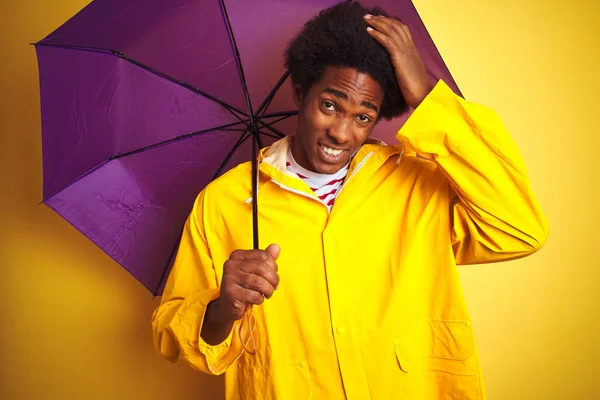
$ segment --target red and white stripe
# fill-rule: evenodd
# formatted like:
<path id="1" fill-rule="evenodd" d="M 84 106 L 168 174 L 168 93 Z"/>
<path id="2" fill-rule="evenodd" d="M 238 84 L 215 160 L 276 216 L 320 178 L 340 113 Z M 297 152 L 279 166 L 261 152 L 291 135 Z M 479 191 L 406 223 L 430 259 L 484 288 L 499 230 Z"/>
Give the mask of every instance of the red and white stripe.
<path id="1" fill-rule="evenodd" d="M 286 166 L 289 171 L 294 173 L 307 184 L 325 205 L 326 205 L 330 211 L 342 186 L 348 171 L 349 163 L 344 167 L 334 174 L 330 175 L 320 174 L 306 170 L 296 163 L 289 151 Z"/>

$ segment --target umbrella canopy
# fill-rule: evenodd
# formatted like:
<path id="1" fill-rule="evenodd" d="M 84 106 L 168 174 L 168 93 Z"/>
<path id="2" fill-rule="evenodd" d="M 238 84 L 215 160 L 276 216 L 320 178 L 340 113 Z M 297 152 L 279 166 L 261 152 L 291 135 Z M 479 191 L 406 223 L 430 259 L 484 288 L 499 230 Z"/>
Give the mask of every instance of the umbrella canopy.
<path id="1" fill-rule="evenodd" d="M 280 137 L 295 132 L 296 114 L 288 75 L 283 66 L 283 53 L 289 41 L 307 20 L 323 9 L 340 2 L 333 0 L 145 0 L 95 0 L 54 32 L 36 44 L 41 90 L 44 202 L 101 248 L 155 294 L 160 293 L 177 248 L 182 228 L 197 195 L 212 179 L 236 165 L 252 158 L 252 142 L 266 147 Z M 442 79 L 460 94 L 455 84 L 410 0 L 363 0 L 365 6 L 379 5 L 408 25 L 432 80 Z M 393 121 L 378 123 L 373 135 L 389 142 L 408 116 L 404 115 Z"/>

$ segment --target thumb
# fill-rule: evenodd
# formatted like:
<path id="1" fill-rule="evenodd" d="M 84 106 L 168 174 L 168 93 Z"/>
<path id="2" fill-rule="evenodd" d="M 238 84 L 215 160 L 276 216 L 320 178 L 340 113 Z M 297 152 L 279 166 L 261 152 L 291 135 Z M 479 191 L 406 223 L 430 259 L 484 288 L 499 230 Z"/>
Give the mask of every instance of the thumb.
<path id="1" fill-rule="evenodd" d="M 280 248 L 277 244 L 272 244 L 268 246 L 265 251 L 275 260 L 279 257 L 281 249 Z"/>

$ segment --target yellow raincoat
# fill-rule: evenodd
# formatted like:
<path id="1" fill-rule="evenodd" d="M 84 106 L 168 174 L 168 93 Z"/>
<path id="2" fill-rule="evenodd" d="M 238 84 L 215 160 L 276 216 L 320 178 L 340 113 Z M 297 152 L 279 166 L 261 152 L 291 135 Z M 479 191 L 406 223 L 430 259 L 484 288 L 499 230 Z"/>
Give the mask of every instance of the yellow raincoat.
<path id="1" fill-rule="evenodd" d="M 226 373 L 226 395 L 228 399 L 413 399 L 417 400 L 484 399 L 485 395 L 472 330 L 455 264 L 484 263 L 519 258 L 533 253 L 544 244 L 548 231 L 547 222 L 533 195 L 521 156 L 497 115 L 489 109 L 463 100 L 440 81 L 398 133 L 399 145 L 366 144 L 357 152 L 331 214 L 303 181 L 285 170 L 286 153 L 292 139 L 283 139 L 261 153 L 259 200 L 261 248 L 276 242 L 282 249 L 278 260 L 280 284 L 273 297 L 254 309 L 257 352 L 253 355 L 244 351 L 237 333 L 239 320 L 230 336 L 220 345 L 210 346 L 199 337 L 207 304 L 218 296 L 223 264 L 234 249 L 252 249 L 251 218 L 251 164 L 238 166 L 209 185 L 199 195 L 184 230 L 177 258 L 152 322 L 155 345 L 159 353 L 168 360 L 185 362 L 196 369 L 212 374 Z"/>

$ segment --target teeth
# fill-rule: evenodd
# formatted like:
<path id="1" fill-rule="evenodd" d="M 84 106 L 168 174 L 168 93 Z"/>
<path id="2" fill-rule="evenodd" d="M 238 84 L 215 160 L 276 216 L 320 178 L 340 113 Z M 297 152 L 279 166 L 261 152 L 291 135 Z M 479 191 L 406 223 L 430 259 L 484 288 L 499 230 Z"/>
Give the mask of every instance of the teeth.
<path id="1" fill-rule="evenodd" d="M 323 145 L 321 145 L 322 149 L 328 154 L 332 156 L 336 156 L 342 153 L 343 150 L 335 150 L 330 148 Z"/>

